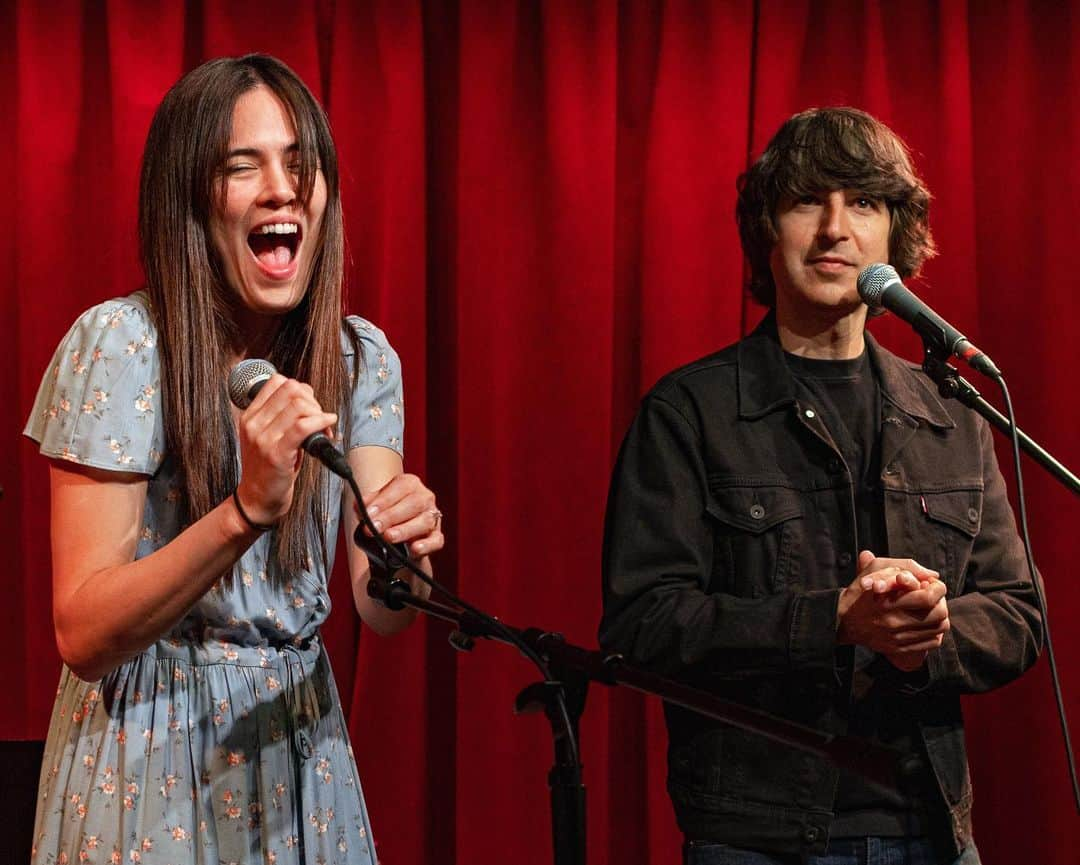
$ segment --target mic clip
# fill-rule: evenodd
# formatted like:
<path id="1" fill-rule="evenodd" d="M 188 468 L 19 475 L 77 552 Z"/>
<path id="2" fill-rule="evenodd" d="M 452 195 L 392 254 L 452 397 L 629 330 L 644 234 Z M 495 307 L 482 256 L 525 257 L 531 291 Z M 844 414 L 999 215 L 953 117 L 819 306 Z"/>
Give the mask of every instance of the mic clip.
<path id="1" fill-rule="evenodd" d="M 960 375 L 957 368 L 948 363 L 948 359 L 951 355 L 946 348 L 932 345 L 930 341 L 924 341 L 925 353 L 922 367 L 927 376 L 937 384 L 939 393 L 944 399 L 955 399 L 970 406 L 981 397 L 979 391 Z"/>
<path id="2" fill-rule="evenodd" d="M 392 575 L 404 567 L 409 555 L 404 543 L 392 544 L 364 534 L 363 525 L 357 525 L 353 537 L 354 543 L 364 551 L 368 559 L 371 569 L 368 585 L 368 595 L 392 610 L 402 610 L 405 605 L 400 599 L 402 595 L 411 595 L 411 588 L 407 582 Z"/>
<path id="3" fill-rule="evenodd" d="M 373 538 L 365 534 L 363 524 L 356 526 L 353 539 L 355 544 L 363 549 L 373 567 L 377 567 L 384 571 L 391 573 L 405 567 L 409 557 L 407 548 L 404 543 L 390 543 L 378 538 Z"/>

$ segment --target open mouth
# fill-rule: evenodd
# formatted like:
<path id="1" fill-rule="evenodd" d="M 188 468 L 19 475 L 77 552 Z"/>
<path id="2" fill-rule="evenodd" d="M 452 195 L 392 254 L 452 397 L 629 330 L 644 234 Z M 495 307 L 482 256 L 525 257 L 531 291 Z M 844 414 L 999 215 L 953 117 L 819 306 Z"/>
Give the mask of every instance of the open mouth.
<path id="1" fill-rule="evenodd" d="M 301 240 L 300 226 L 295 223 L 274 223 L 260 226 L 248 235 L 247 242 L 257 260 L 268 270 L 280 270 L 286 268 L 293 262 Z"/>

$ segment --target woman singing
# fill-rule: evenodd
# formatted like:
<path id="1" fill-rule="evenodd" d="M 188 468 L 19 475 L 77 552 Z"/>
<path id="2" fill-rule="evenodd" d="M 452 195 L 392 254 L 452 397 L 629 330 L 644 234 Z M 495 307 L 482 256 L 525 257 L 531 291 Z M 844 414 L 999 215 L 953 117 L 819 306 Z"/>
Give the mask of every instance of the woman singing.
<path id="1" fill-rule="evenodd" d="M 308 434 L 325 431 L 344 449 L 373 519 L 390 542 L 404 542 L 422 565 L 444 544 L 434 494 L 402 467 L 403 413 L 399 359 L 378 327 L 342 312 L 343 233 L 336 154 L 324 113 L 304 84 L 279 60 L 255 55 L 206 62 L 168 92 L 151 123 L 141 175 L 139 226 L 146 290 L 92 307 L 71 327 L 50 363 L 25 432 L 50 460 L 54 623 L 64 663 L 44 757 L 35 831 L 34 863 L 375 863 L 371 832 L 339 700 L 318 631 L 330 608 L 327 584 L 341 518 L 349 539 L 359 519 L 350 491 L 299 448 Z M 368 559 L 349 542 L 348 561 L 356 608 L 365 622 L 384 635 L 408 626 L 412 615 L 378 607 L 367 597 Z M 243 412 L 231 406 L 226 385 L 231 366 L 248 357 L 267 358 L 278 370 Z"/>

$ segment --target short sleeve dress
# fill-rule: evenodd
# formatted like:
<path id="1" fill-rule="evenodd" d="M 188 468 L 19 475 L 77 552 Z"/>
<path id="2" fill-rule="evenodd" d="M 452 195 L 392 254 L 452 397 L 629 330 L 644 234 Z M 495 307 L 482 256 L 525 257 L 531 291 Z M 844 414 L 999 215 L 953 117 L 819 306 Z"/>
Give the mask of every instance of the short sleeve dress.
<path id="1" fill-rule="evenodd" d="M 270 536 L 264 535 L 242 556 L 230 578 L 219 581 L 168 634 L 97 682 L 84 682 L 63 667 L 42 765 L 32 861 L 36 865 L 78 863 L 169 865 L 246 863 L 352 865 L 377 862 L 370 827 L 340 703 L 318 629 L 329 613 L 328 575 L 315 554 L 308 570 L 282 576 L 269 574 Z M 148 477 L 147 497 L 136 559 L 149 555 L 179 534 L 183 493 L 165 445 L 157 335 L 143 292 L 94 307 L 80 317 L 60 344 L 41 385 L 25 434 L 39 443 L 44 455 L 102 469 L 141 473 Z M 348 318 L 364 352 L 358 380 L 353 383 L 351 446 L 378 445 L 402 452 L 403 408 L 398 358 L 379 329 L 359 317 Z M 341 509 L 330 508 L 326 535 L 332 562 Z M 332 475 L 331 501 L 340 501 L 341 482 Z M 343 335 L 343 351 L 352 356 L 351 342 Z"/>

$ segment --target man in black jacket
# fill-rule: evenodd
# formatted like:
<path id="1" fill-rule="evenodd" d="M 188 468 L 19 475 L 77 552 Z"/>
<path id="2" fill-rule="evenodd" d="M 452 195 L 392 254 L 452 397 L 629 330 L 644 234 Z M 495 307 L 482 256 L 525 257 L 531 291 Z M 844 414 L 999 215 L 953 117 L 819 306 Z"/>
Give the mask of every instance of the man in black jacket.
<path id="1" fill-rule="evenodd" d="M 861 736 L 904 754 L 895 785 L 879 785 L 817 757 L 668 705 L 668 785 L 690 865 L 797 863 L 864 865 L 875 862 L 978 864 L 971 833 L 971 795 L 958 695 L 989 690 L 1016 678 L 1034 662 L 1042 644 L 1042 624 L 987 424 L 961 405 L 942 402 L 920 370 L 882 349 L 864 330 L 868 311 L 857 296 L 856 277 L 868 263 L 888 262 L 907 278 L 934 252 L 927 219 L 929 196 L 899 138 L 880 122 L 854 109 L 809 110 L 788 120 L 739 183 L 737 218 L 754 296 L 772 309 L 755 332 L 735 345 L 672 372 L 647 395 L 620 451 L 609 498 L 604 547 L 604 608 L 600 644 L 639 663 L 734 700 L 830 733 Z"/>

